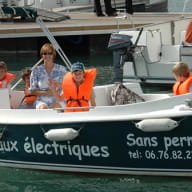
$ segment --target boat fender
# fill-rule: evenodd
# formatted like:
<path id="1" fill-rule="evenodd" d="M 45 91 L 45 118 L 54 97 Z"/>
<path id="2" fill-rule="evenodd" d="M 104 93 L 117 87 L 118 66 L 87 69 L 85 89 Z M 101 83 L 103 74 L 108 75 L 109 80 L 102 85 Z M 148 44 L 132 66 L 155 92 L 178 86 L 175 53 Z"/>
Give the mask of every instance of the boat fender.
<path id="1" fill-rule="evenodd" d="M 45 138 L 46 138 L 51 141 L 66 141 L 75 139 L 79 134 L 79 131 L 76 130 L 72 128 L 63 128 L 61 129 L 52 129 L 47 132 L 44 133 Z"/>
<path id="2" fill-rule="evenodd" d="M 162 119 L 146 119 L 141 121 L 137 123 L 135 123 L 136 127 L 141 130 L 145 132 L 153 132 L 166 131 L 170 131 L 177 127 L 179 124 L 178 122 L 168 118 L 162 118 L 164 119 L 160 118 Z"/>

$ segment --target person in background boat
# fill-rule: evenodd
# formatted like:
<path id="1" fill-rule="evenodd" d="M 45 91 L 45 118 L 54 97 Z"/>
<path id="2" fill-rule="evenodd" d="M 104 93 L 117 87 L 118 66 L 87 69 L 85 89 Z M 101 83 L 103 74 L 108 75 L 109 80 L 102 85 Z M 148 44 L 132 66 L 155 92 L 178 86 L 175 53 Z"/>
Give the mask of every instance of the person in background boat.
<path id="1" fill-rule="evenodd" d="M 40 54 L 43 59 L 43 64 L 39 66 L 34 68 L 32 71 L 30 79 L 30 90 L 32 95 L 34 95 L 38 96 L 36 102 L 36 109 L 41 109 L 56 108 L 61 107 L 62 103 L 58 103 L 49 86 L 49 78 L 60 85 L 66 73 L 67 72 L 65 67 L 61 65 L 54 63 L 54 60 L 56 56 L 56 51 L 51 43 L 47 43 L 42 46 L 40 50 Z M 59 93 L 61 89 L 62 88 L 58 88 Z"/>
<path id="2" fill-rule="evenodd" d="M 11 73 L 7 72 L 7 65 L 4 61 L 0 61 L 0 88 L 6 88 L 11 89 L 11 84 L 10 84 L 16 77 L 16 75 Z"/>
<path id="3" fill-rule="evenodd" d="M 50 81 L 50 86 L 52 87 L 52 91 L 57 99 L 58 101 L 65 100 L 67 109 L 68 108 L 73 107 L 89 107 L 89 102 L 92 106 L 96 106 L 95 98 L 95 94 L 93 90 L 94 81 L 96 77 L 96 69 L 91 69 L 85 70 L 84 65 L 83 63 L 77 62 L 72 64 L 71 71 L 66 74 L 63 80 L 62 86 L 63 94 L 59 95 L 56 89 L 56 87 L 57 87 L 53 81 Z M 87 111 L 90 109 L 86 108 L 84 109 L 74 109 L 70 110 L 70 109 L 64 111 L 67 112 Z"/>
<path id="4" fill-rule="evenodd" d="M 173 86 L 173 91 L 174 95 L 178 95 L 185 94 L 192 92 L 192 75 L 190 75 L 190 70 L 188 64 L 181 62 L 179 63 L 178 63 L 173 67 L 172 71 L 175 77 L 176 81 L 176 82 Z"/>
<path id="5" fill-rule="evenodd" d="M 112 0 L 104 0 L 105 6 L 105 11 L 108 17 L 109 16 L 117 16 L 117 15 L 116 11 L 112 8 L 111 1 Z M 95 11 L 97 16 L 100 17 L 105 16 L 102 11 L 102 9 L 100 0 L 94 0 L 94 5 Z"/>
<path id="6" fill-rule="evenodd" d="M 133 15 L 132 14 L 134 13 L 132 0 L 125 0 L 126 13 Z"/>
<path id="7" fill-rule="evenodd" d="M 30 87 L 30 77 L 32 70 L 30 68 L 26 68 L 22 70 L 21 75 L 22 79 L 24 82 L 25 83 L 24 94 L 25 95 L 21 103 L 23 103 L 18 107 L 24 109 L 31 108 L 35 108 L 35 102 L 37 98 L 37 96 L 31 94 Z"/>

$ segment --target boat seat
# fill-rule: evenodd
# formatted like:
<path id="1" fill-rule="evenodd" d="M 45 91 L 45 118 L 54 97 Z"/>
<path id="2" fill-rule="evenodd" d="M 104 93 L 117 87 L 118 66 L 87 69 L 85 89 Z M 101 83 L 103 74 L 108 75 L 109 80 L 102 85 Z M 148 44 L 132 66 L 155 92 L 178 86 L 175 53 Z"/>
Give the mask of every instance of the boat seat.
<path id="1" fill-rule="evenodd" d="M 161 33 L 162 32 L 156 31 L 148 31 L 147 36 L 146 48 L 148 55 L 149 62 L 152 63 L 159 62 L 160 58 L 160 54 L 162 46 Z"/>
<path id="2" fill-rule="evenodd" d="M 181 45 L 163 45 L 162 47 L 162 51 L 161 55 L 162 54 L 160 62 L 177 62 L 181 60 L 180 53 Z"/>
<path id="3" fill-rule="evenodd" d="M 96 101 L 96 105 L 99 106 L 107 106 L 111 105 L 110 97 L 110 93 L 107 86 L 97 86 L 95 87 L 94 88 L 95 95 Z M 111 90 L 113 85 L 109 85 L 111 86 Z"/>
<path id="4" fill-rule="evenodd" d="M 24 97 L 24 92 L 22 91 L 17 91 L 13 90 L 12 92 L 11 90 L 11 102 L 10 100 L 11 104 L 11 107 L 14 108 L 18 108 L 18 107 L 21 103 Z"/>
<path id="5" fill-rule="evenodd" d="M 96 86 L 95 85 L 94 89 L 96 100 L 96 105 L 99 106 L 110 106 L 112 105 L 111 100 L 111 91 L 114 86 L 114 84 L 110 84 L 112 85 Z M 141 88 L 139 84 L 137 83 L 123 83 L 125 86 L 131 90 L 139 95 L 142 95 L 143 93 Z"/>
<path id="6" fill-rule="evenodd" d="M 10 105 L 11 107 L 10 102 L 9 89 L 5 88 L 1 88 L 0 91 L 0 109 L 10 109 Z"/>

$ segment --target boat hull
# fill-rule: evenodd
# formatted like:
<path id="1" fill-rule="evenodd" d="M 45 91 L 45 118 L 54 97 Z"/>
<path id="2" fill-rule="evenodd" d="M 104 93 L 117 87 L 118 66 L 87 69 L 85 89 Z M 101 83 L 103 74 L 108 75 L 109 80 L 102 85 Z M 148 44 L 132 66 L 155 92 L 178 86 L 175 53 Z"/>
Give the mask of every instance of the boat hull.
<path id="1" fill-rule="evenodd" d="M 192 117 L 185 117 L 185 119 L 177 118 L 176 121 L 180 122 L 178 127 L 171 131 L 155 132 L 144 132 L 136 128 L 135 121 L 101 122 L 78 123 L 35 125 L 1 125 L 2 138 L 0 142 L 0 166 L 23 168 L 53 171 L 106 174 L 160 175 L 181 176 L 192 176 L 192 166 L 191 162 L 192 158 L 192 133 L 189 126 L 192 122 Z M 73 140 L 69 141 L 49 141 L 44 137 L 44 133 L 52 129 L 62 129 L 64 128 L 72 128 L 76 130 L 80 130 L 79 136 Z"/>

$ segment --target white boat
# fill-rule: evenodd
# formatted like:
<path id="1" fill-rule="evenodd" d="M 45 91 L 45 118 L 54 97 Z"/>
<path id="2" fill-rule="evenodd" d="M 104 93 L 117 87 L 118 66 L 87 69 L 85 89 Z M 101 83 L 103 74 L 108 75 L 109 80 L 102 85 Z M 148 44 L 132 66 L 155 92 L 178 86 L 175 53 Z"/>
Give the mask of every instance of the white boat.
<path id="1" fill-rule="evenodd" d="M 16 109 L 23 97 L 22 91 L 12 91 L 11 96 L 11 102 L 7 89 L 1 89 L 0 94 L 1 98 L 0 103 L 0 166 L 51 171 L 83 173 L 99 174 L 146 175 L 177 176 L 192 176 L 192 167 L 191 163 L 192 155 L 192 133 L 191 129 L 192 117 L 192 109 L 191 104 L 192 98 L 192 94 L 173 96 L 169 94 L 144 94 L 141 89 L 139 84 L 135 83 L 125 83 L 127 87 L 145 100 L 144 102 L 140 102 L 122 105 L 111 105 L 111 101 L 110 96 L 113 85 L 95 86 L 95 90 L 97 106 L 91 109 L 87 112 L 76 112 L 68 113 L 63 112 L 64 109 L 49 109 L 45 110 L 27 109 Z"/>
<path id="2" fill-rule="evenodd" d="M 113 62 L 115 74 L 114 81 L 125 81 L 129 80 L 146 83 L 171 84 L 175 81 L 174 77 L 172 73 L 172 66 L 179 62 L 187 62 L 192 70 L 192 45 L 190 42 L 186 42 L 186 32 L 191 23 L 192 18 L 188 17 L 184 18 L 181 14 L 181 17 L 174 20 L 168 21 L 161 23 L 157 23 L 149 25 L 145 25 L 140 28 L 136 28 L 125 31 L 126 30 L 117 32 L 111 34 L 111 36 L 108 47 L 113 50 L 113 56 L 114 60 Z"/>
<path id="3" fill-rule="evenodd" d="M 41 9 L 47 9 L 51 10 L 56 9 L 62 11 L 86 10 L 90 10 L 93 11 L 94 4 L 94 0 L 72 0 L 74 1 L 68 0 L 59 0 L 55 1 L 51 0 L 0 0 L 0 6 L 26 6 L 30 7 L 29 6 Z M 133 0 L 133 6 L 135 11 L 143 11 L 141 12 L 148 11 L 167 11 L 167 8 L 168 0 Z M 125 0 L 119 0 L 117 1 L 113 0 L 112 3 L 113 7 L 125 7 Z M 102 5 L 104 5 L 103 2 Z"/>
<path id="4" fill-rule="evenodd" d="M 23 92 L 12 89 L 10 97 L 8 89 L 0 89 L 0 166 L 5 167 L 32 169 L 48 171 L 100 174 L 135 175 L 182 176 L 192 177 L 192 166 L 191 162 L 192 158 L 192 132 L 191 128 L 192 118 L 192 93 L 188 94 L 176 96 L 169 94 L 148 94 L 143 92 L 139 83 L 134 83 L 128 82 L 123 84 L 132 92 L 129 96 L 136 96 L 129 104 L 117 105 L 112 105 L 112 100 L 111 95 L 114 85 L 112 84 L 94 87 L 97 106 L 85 112 L 71 112 L 73 113 L 62 112 L 67 108 L 42 110 L 32 109 L 17 109 L 24 96 Z M 56 46 L 58 44 L 54 40 L 49 31 L 45 29 L 51 42 Z M 57 49 L 62 59 L 68 63 L 64 53 Z"/>

